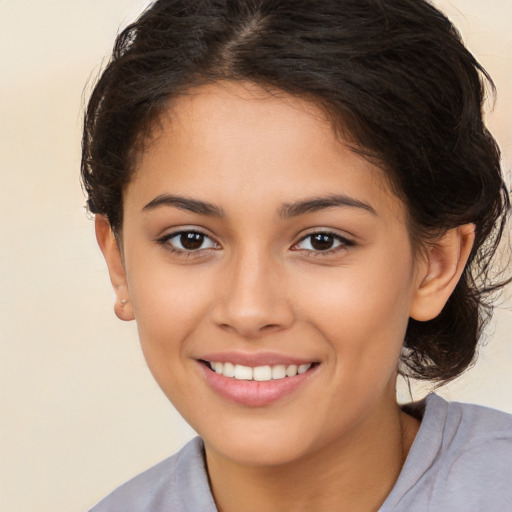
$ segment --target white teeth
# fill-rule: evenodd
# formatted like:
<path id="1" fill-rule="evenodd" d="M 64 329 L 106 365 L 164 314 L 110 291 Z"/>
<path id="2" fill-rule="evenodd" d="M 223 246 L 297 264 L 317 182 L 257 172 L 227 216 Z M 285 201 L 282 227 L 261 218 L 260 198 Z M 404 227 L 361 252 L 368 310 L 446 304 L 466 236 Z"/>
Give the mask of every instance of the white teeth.
<path id="1" fill-rule="evenodd" d="M 235 366 L 231 363 L 227 362 L 223 364 L 223 375 L 227 377 L 231 377 L 231 378 L 235 376 Z"/>
<path id="2" fill-rule="evenodd" d="M 253 380 L 260 381 L 268 381 L 272 379 L 272 368 L 269 366 L 261 366 L 253 368 Z"/>
<path id="3" fill-rule="evenodd" d="M 239 365 L 235 365 L 235 379 L 240 380 L 253 380 L 253 369 L 250 367 Z"/>
<path id="4" fill-rule="evenodd" d="M 209 362 L 210 366 L 213 371 L 226 377 L 234 378 L 238 380 L 249 380 L 262 381 L 277 380 L 302 374 L 309 370 L 313 364 L 295 365 L 282 365 L 250 367 L 238 364 L 215 362 Z"/>
<path id="5" fill-rule="evenodd" d="M 311 364 L 304 364 L 299 366 L 297 371 L 299 375 L 304 373 L 309 370 L 309 369 L 311 366 Z"/>
<path id="6" fill-rule="evenodd" d="M 277 365 L 272 367 L 272 379 L 281 379 L 286 377 L 286 367 L 283 365 Z"/>
<path id="7" fill-rule="evenodd" d="M 298 369 L 297 365 L 291 365 L 287 367 L 286 372 L 287 377 L 292 377 L 297 375 L 297 371 Z"/>

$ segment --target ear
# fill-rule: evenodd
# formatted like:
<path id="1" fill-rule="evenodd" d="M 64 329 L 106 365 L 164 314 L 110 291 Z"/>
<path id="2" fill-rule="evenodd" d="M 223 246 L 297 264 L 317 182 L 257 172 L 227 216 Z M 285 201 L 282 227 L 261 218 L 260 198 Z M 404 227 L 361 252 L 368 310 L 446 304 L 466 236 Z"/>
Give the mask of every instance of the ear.
<path id="1" fill-rule="evenodd" d="M 465 267 L 474 242 L 474 224 L 467 224 L 448 231 L 428 249 L 424 260 L 419 264 L 418 281 L 411 304 L 410 317 L 419 321 L 428 321 L 438 316 L 455 288 Z"/>
<path id="2" fill-rule="evenodd" d="M 95 228 L 97 241 L 106 261 L 110 277 L 116 296 L 114 307 L 115 314 L 120 319 L 126 321 L 134 320 L 134 315 L 128 289 L 122 255 L 117 241 L 114 235 L 109 222 L 105 216 L 101 215 L 96 215 L 95 220 Z"/>

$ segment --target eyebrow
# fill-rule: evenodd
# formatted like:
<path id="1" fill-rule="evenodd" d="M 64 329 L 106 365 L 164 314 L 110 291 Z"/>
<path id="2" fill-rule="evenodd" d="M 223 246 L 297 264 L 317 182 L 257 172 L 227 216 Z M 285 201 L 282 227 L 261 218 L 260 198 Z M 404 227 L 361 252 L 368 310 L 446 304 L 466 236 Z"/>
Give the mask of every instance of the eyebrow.
<path id="1" fill-rule="evenodd" d="M 220 208 L 210 203 L 203 201 L 184 197 L 175 195 L 163 194 L 155 198 L 143 207 L 143 211 L 151 211 L 163 206 L 169 206 L 201 215 L 211 216 L 220 218 L 225 217 L 225 212 Z"/>
<path id="2" fill-rule="evenodd" d="M 341 194 L 332 194 L 325 196 L 311 198 L 291 203 L 286 203 L 280 208 L 279 215 L 285 219 L 334 207 L 341 207 L 358 208 L 367 211 L 373 215 L 377 215 L 375 209 L 370 205 L 357 199 Z M 162 194 L 155 198 L 143 207 L 143 211 L 150 211 L 165 206 L 174 207 L 183 210 L 202 215 L 222 218 L 226 216 L 225 211 L 211 203 L 199 200 L 176 195 Z"/>
<path id="3" fill-rule="evenodd" d="M 301 215 L 308 213 L 312 213 L 323 209 L 335 207 L 341 207 L 356 208 L 364 210 L 376 216 L 377 216 L 376 210 L 370 205 L 360 200 L 341 194 L 330 194 L 330 195 L 302 200 L 297 202 L 284 204 L 280 210 L 280 216 L 284 219 Z"/>

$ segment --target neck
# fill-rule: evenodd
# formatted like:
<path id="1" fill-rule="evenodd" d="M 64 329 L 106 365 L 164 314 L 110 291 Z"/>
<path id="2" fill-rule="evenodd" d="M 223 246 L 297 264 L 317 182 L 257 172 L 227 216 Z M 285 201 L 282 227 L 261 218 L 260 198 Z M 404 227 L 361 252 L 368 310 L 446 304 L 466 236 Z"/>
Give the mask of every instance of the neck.
<path id="1" fill-rule="evenodd" d="M 219 512 L 249 512 L 293 510 L 297 512 L 352 511 L 377 511 L 384 501 L 396 482 L 418 429 L 420 422 L 403 413 L 397 406 L 383 418 L 381 414 L 369 419 L 350 434 L 325 445 L 321 450 L 317 450 L 289 463 L 276 466 L 246 466 L 227 459 L 206 445 L 207 464 L 212 490 Z"/>

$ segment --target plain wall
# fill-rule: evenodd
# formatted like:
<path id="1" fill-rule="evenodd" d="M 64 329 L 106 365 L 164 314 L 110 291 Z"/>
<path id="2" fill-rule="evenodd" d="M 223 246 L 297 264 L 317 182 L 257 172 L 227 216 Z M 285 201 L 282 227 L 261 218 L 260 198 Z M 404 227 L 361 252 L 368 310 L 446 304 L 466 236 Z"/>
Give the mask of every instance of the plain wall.
<path id="1" fill-rule="evenodd" d="M 7 512 L 83 512 L 115 486 L 178 449 L 193 433 L 159 391 L 147 370 L 138 345 L 135 325 L 118 322 L 113 313 L 113 296 L 104 262 L 94 240 L 93 223 L 86 215 L 78 177 L 79 171 L 82 97 L 85 84 L 97 75 L 101 63 L 108 56 L 117 30 L 135 17 L 148 2 L 137 0 L 0 0 L 0 433 L 0 510 Z M 436 2 L 449 13 L 468 43 L 495 80 L 499 94 L 495 111 L 489 114 L 489 123 L 503 149 L 505 169 L 510 169 L 512 156 L 512 3 L 508 0 L 448 0 Z M 485 404 L 512 412 L 512 345 L 509 334 L 512 329 L 510 288 L 505 308 L 497 312 L 492 342 L 483 348 L 477 367 L 441 393 L 450 398 Z"/>

